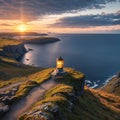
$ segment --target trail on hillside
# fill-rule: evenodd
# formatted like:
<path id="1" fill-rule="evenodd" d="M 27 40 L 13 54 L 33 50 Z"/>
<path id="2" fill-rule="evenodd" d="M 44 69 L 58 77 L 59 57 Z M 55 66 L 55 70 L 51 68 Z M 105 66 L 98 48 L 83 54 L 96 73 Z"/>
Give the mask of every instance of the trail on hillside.
<path id="1" fill-rule="evenodd" d="M 17 120 L 18 117 L 29 109 L 34 103 L 43 98 L 44 95 L 46 91 L 56 85 L 56 84 L 52 78 L 43 83 L 39 86 L 36 87 L 31 90 L 27 96 L 23 98 L 18 102 L 12 106 L 9 112 L 7 113 L 6 114 L 1 120 Z"/>

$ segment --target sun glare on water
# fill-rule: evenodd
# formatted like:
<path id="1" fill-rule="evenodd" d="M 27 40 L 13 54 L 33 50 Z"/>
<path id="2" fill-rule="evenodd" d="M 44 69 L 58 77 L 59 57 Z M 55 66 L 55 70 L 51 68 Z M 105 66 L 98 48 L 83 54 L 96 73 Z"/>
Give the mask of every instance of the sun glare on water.
<path id="1" fill-rule="evenodd" d="M 27 31 L 27 28 L 25 24 L 22 24 L 18 25 L 17 29 L 21 32 L 23 32 Z"/>

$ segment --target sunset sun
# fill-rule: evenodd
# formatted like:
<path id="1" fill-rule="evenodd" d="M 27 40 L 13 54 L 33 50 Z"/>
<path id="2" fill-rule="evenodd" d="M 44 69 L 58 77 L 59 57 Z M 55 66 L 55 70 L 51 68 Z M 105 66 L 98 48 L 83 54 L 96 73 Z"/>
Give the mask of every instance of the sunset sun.
<path id="1" fill-rule="evenodd" d="M 17 30 L 21 31 L 19 32 L 23 32 L 27 31 L 27 28 L 25 24 L 20 24 L 19 26 L 18 24 Z"/>

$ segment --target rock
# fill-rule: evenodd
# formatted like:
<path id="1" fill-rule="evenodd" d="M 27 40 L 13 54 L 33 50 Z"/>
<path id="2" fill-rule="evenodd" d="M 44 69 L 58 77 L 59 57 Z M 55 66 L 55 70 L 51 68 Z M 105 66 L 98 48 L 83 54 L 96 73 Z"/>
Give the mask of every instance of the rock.
<path id="1" fill-rule="evenodd" d="M 9 106 L 4 104 L 5 103 L 0 103 L 0 114 L 8 111 L 9 110 Z"/>
<path id="2" fill-rule="evenodd" d="M 33 120 L 37 118 L 45 120 L 51 120 L 51 117 L 50 119 L 49 114 L 42 111 L 37 111 L 35 112 L 34 112 L 30 114 L 29 115 L 27 118 Z M 28 115 L 28 114 L 27 113 L 27 115 Z"/>
<path id="3" fill-rule="evenodd" d="M 10 104 L 10 101 L 11 103 L 14 98 L 14 96 L 18 89 L 19 85 L 15 86 L 14 86 L 10 89 L 5 91 L 0 94 L 0 102 L 2 102 L 6 104 Z"/>
<path id="4" fill-rule="evenodd" d="M 37 107 L 37 110 L 31 111 L 30 112 L 25 114 L 25 117 L 27 114 L 28 117 L 26 118 L 32 119 L 30 118 L 34 119 L 38 117 L 40 119 L 49 120 L 53 120 L 51 119 L 55 117 L 57 116 L 55 115 L 59 115 L 60 111 L 58 106 L 50 102 L 46 103 L 45 103 Z M 50 117 L 52 116 L 52 118 Z"/>
<path id="5" fill-rule="evenodd" d="M 11 96 L 5 96 L 2 100 L 3 103 L 8 104 L 9 104 L 10 100 L 11 100 L 10 97 Z"/>

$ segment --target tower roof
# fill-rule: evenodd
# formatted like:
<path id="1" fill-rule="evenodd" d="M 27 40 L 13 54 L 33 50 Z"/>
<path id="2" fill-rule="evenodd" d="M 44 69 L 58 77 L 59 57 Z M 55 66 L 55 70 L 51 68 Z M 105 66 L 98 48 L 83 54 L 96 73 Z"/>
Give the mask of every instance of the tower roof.
<path id="1" fill-rule="evenodd" d="M 58 60 L 62 60 L 64 59 L 60 56 L 60 57 L 56 59 Z"/>

